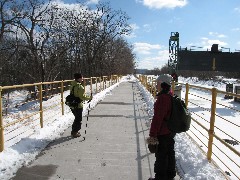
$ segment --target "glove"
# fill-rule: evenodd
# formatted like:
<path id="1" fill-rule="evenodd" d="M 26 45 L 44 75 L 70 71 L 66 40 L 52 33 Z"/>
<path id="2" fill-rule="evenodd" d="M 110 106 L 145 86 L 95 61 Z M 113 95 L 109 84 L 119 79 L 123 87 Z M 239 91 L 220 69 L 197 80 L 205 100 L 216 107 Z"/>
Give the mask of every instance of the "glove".
<path id="1" fill-rule="evenodd" d="M 91 97 L 91 99 L 86 102 L 89 103 L 90 103 L 92 99 Z"/>
<path id="2" fill-rule="evenodd" d="M 157 138 L 155 137 L 151 137 L 151 136 L 146 139 L 147 144 L 156 145 L 160 144 L 159 143 Z"/>
<path id="3" fill-rule="evenodd" d="M 148 148 L 151 154 L 152 153 L 156 153 L 158 149 L 158 145 L 159 143 L 157 138 L 153 137 L 149 137 L 146 139 L 147 145 L 148 143 Z"/>
<path id="4" fill-rule="evenodd" d="M 90 97 L 91 99 L 86 102 L 90 103 L 93 97 L 92 98 L 92 93 Z"/>

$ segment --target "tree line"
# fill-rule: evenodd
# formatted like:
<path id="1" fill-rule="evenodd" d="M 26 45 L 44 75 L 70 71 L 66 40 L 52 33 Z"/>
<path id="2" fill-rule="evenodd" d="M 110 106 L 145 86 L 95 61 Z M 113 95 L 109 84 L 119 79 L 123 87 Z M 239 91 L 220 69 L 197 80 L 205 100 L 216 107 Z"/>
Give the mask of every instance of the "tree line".
<path id="1" fill-rule="evenodd" d="M 0 78 L 1 86 L 8 85 L 51 81 L 67 79 L 72 79 L 75 72 L 81 72 L 86 77 L 99 76 L 117 74 L 124 74 L 133 73 L 135 66 L 135 55 L 133 52 L 133 46 L 126 41 L 124 37 L 131 32 L 131 27 L 128 22 L 129 18 L 127 14 L 120 10 L 113 10 L 108 2 L 99 4 L 92 6 L 88 6 L 83 2 L 75 4 L 74 8 L 69 5 L 62 5 L 50 0 L 15 0 L 0 0 Z"/>

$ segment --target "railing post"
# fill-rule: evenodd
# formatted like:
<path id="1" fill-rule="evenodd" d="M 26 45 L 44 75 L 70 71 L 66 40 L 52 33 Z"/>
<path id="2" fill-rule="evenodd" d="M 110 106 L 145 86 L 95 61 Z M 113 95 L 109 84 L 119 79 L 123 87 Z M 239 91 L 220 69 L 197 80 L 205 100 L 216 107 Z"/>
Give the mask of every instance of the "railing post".
<path id="1" fill-rule="evenodd" d="M 148 77 L 146 75 L 146 89 L 149 91 L 148 81 Z"/>
<path id="2" fill-rule="evenodd" d="M 153 96 L 153 77 L 151 77 L 151 93 Z"/>
<path id="3" fill-rule="evenodd" d="M 64 115 L 64 101 L 63 96 L 64 98 L 63 94 L 64 92 L 64 88 L 63 84 L 64 86 L 63 81 L 62 79 L 61 84 L 61 103 L 62 111 L 62 115 Z"/>
<path id="4" fill-rule="evenodd" d="M 147 91 L 148 89 L 148 77 L 146 75 L 145 81 Z"/>
<path id="5" fill-rule="evenodd" d="M 83 80 L 84 92 L 85 94 L 85 90 L 86 82 L 85 83 L 86 79 L 84 77 Z"/>
<path id="6" fill-rule="evenodd" d="M 154 98 L 156 98 L 156 79 L 154 82 Z"/>
<path id="7" fill-rule="evenodd" d="M 2 113 L 3 115 L 2 106 L 2 88 L 0 85 L 0 151 L 1 153 L 4 149 L 4 131 L 3 124 L 3 120 Z"/>
<path id="8" fill-rule="evenodd" d="M 91 95 L 93 91 L 92 90 L 92 77 L 90 77 L 90 83 Z"/>
<path id="9" fill-rule="evenodd" d="M 106 88 L 108 88 L 108 76 L 106 76 Z"/>
<path id="10" fill-rule="evenodd" d="M 112 84 L 112 75 L 110 75 L 110 84 L 112 87 L 113 82 Z"/>
<path id="11" fill-rule="evenodd" d="M 104 77 L 104 89 L 106 89 L 106 85 L 107 81 L 106 83 L 106 77 Z"/>
<path id="12" fill-rule="evenodd" d="M 144 79 L 144 83 L 146 90 L 147 88 L 147 76 L 145 76 Z"/>
<path id="13" fill-rule="evenodd" d="M 102 81 L 103 87 L 102 85 L 102 90 L 104 90 L 104 76 L 102 76 Z"/>
<path id="14" fill-rule="evenodd" d="M 100 93 L 102 89 L 102 85 L 100 84 L 102 84 L 101 80 L 102 82 L 101 77 L 99 77 L 100 87 Z"/>
<path id="15" fill-rule="evenodd" d="M 212 151 L 212 147 L 214 134 L 214 130 L 215 118 L 216 106 L 216 102 L 217 92 L 216 88 L 212 88 L 212 98 L 211 113 L 210 122 L 209 137 L 208 146 L 207 159 L 211 162 Z"/>
<path id="16" fill-rule="evenodd" d="M 150 84 L 151 80 L 151 77 L 148 77 L 147 80 L 148 90 L 150 93 L 150 88 L 151 82 Z"/>
<path id="17" fill-rule="evenodd" d="M 97 81 L 97 77 L 95 77 L 96 89 L 95 93 L 96 91 L 96 95 L 98 93 L 98 89 L 97 84 L 98 86 Z"/>
<path id="18" fill-rule="evenodd" d="M 43 86 L 42 88 L 43 84 L 42 81 L 39 86 L 39 93 L 40 97 L 39 95 L 40 105 L 40 125 L 42 129 L 43 127 L 43 102 L 42 104 L 43 96 Z"/>
<path id="19" fill-rule="evenodd" d="M 175 81 L 172 81 L 172 93 L 174 96 L 175 85 Z"/>
<path id="20" fill-rule="evenodd" d="M 186 89 L 185 96 L 185 100 L 186 108 L 188 105 L 188 97 L 189 89 L 189 85 L 190 84 L 186 83 Z"/>

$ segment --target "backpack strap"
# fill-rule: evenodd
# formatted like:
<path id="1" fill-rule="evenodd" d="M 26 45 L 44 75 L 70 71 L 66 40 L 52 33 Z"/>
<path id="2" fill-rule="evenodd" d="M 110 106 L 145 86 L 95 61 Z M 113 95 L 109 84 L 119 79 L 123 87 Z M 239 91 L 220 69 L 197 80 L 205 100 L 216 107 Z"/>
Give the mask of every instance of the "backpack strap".
<path id="1" fill-rule="evenodd" d="M 171 107 L 172 105 L 171 110 L 170 116 L 165 119 L 166 122 L 170 117 L 172 113 L 173 103 L 173 95 L 169 93 L 166 93 L 169 97 L 170 95 Z"/>
<path id="2" fill-rule="evenodd" d="M 74 86 L 73 87 L 71 91 L 71 92 L 69 93 L 74 95 L 74 89 L 76 85 Z"/>

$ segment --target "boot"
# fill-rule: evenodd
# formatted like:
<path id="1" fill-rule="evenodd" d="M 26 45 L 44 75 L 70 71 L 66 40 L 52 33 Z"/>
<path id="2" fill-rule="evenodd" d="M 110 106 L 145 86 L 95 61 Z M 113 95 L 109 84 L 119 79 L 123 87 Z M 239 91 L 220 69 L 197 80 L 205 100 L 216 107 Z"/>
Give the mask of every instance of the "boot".
<path id="1" fill-rule="evenodd" d="M 78 132 L 71 132 L 71 136 L 74 138 L 77 138 L 81 136 L 82 135 Z"/>

